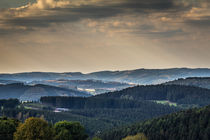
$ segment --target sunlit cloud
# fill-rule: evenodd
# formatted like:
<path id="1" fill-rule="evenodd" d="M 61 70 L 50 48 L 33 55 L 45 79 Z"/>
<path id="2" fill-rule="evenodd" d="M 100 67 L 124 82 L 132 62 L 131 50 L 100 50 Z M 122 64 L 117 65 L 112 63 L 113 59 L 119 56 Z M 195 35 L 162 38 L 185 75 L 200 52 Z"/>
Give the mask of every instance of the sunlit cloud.
<path id="1" fill-rule="evenodd" d="M 203 66 L 208 63 L 204 59 L 210 59 L 205 52 L 197 61 L 194 57 L 198 57 L 197 52 L 201 53 L 209 49 L 210 23 L 210 0 L 148 0 L 146 1 L 134 0 L 44 0 L 32 0 L 14 4 L 10 4 L 6 5 L 4 1 L 5 8 L 0 6 L 0 51 L 2 54 L 8 52 L 8 56 L 15 56 L 8 59 L 6 55 L 1 55 L 0 63 L 8 64 L 18 65 L 25 59 L 31 56 L 28 61 L 24 60 L 25 64 L 30 64 L 35 69 L 46 67 L 47 70 L 57 68 L 58 63 L 62 61 L 60 68 L 55 71 L 61 71 L 62 67 L 66 69 L 73 67 L 77 70 L 83 66 L 87 67 L 86 72 L 94 68 L 93 64 L 100 65 L 101 69 L 117 67 L 124 69 L 127 67 L 135 68 L 140 67 L 153 67 L 152 61 L 159 60 L 155 67 L 173 67 L 171 60 L 175 66 L 194 66 L 193 63 L 196 62 L 195 66 L 198 66 L 198 62 L 202 61 L 201 65 Z M 186 57 L 184 53 L 190 53 L 189 58 L 195 61 L 180 62 Z M 37 51 L 38 56 L 30 54 Z M 128 60 L 124 59 L 127 58 L 132 61 L 130 66 Z M 106 54 L 110 54 L 109 58 L 105 58 Z M 44 62 L 35 62 L 40 59 Z M 115 62 L 111 65 L 108 61 Z M 52 64 L 51 60 L 57 62 Z M 58 54 L 56 50 L 61 50 Z M 101 61 L 97 58 L 101 56 Z M 91 64 L 86 66 L 86 62 Z M 159 57 L 156 53 L 161 54 Z"/>

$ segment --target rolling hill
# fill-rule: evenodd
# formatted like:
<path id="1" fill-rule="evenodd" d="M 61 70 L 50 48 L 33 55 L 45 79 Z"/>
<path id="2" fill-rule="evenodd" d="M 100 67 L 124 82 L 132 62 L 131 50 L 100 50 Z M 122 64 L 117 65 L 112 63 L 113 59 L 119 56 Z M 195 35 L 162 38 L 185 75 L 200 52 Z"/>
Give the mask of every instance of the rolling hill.
<path id="1" fill-rule="evenodd" d="M 192 86 L 196 86 L 198 87 L 210 89 L 210 77 L 190 77 L 188 78 L 182 78 L 172 81 L 166 82 L 165 85 L 181 85 Z"/>
<path id="2" fill-rule="evenodd" d="M 40 101 L 43 105 L 47 105 L 58 108 L 67 108 L 71 110 L 70 113 L 82 116 L 82 117 L 93 118 L 101 120 L 112 120 L 113 125 L 107 124 L 106 129 L 102 129 L 92 128 L 101 132 L 107 129 L 113 128 L 122 125 L 124 125 L 142 121 L 174 112 L 183 109 L 195 107 L 201 107 L 210 104 L 210 90 L 198 87 L 189 86 L 173 85 L 148 85 L 146 86 L 138 86 L 129 88 L 119 91 L 112 92 L 89 97 L 85 98 L 77 97 L 42 97 Z M 164 105 L 160 104 L 161 101 L 169 101 Z M 169 106 L 171 102 L 175 104 L 173 106 Z M 95 130 L 93 133 L 96 134 Z"/>
<path id="3" fill-rule="evenodd" d="M 87 97 L 77 97 L 53 96 L 41 97 L 40 102 L 42 103 L 34 103 L 33 107 L 34 106 L 40 106 L 40 109 L 32 109 L 24 108 L 24 106 L 27 107 L 27 103 L 25 106 L 23 103 L 23 108 L 18 109 L 6 109 L 1 112 L 10 117 L 18 117 L 22 120 L 24 120 L 26 116 L 44 117 L 48 121 L 53 123 L 62 120 L 80 121 L 87 129 L 88 133 L 91 135 L 100 134 L 104 132 L 104 131 L 138 122 L 141 122 L 146 120 L 176 112 L 186 108 L 197 106 L 204 106 L 210 104 L 210 90 L 198 87 L 175 85 L 149 85 L 147 86 L 138 86 L 129 88 L 119 91 L 112 92 L 95 96 Z M 157 102 L 160 101 L 166 101 L 175 103 L 174 107 L 169 104 L 164 105 Z M 58 108 L 68 108 L 68 111 L 64 112 L 53 112 Z"/>
<path id="4" fill-rule="evenodd" d="M 166 101 L 176 103 L 177 105 L 186 106 L 204 106 L 210 104 L 210 90 L 198 87 L 189 86 L 175 85 L 148 85 L 146 86 L 139 86 L 128 88 L 123 90 L 99 95 L 91 98 L 109 98 L 135 100 L 140 101 L 138 100 L 155 101 Z"/>
<path id="5" fill-rule="evenodd" d="M 56 87 L 46 85 L 42 85 L 40 84 L 31 86 L 29 85 L 25 85 L 22 83 L 12 83 L 14 84 L 0 85 L 0 99 L 3 99 L 16 98 L 22 101 L 36 101 L 40 99 L 40 97 L 45 96 L 89 96 L 91 95 L 87 93 L 74 90 L 67 89 Z"/>

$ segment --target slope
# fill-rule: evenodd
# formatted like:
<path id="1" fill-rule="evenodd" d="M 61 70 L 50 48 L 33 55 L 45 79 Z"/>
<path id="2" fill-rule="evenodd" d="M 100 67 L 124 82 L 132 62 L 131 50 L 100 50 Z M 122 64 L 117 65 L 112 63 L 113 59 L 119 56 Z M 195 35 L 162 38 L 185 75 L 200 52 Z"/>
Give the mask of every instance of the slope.
<path id="1" fill-rule="evenodd" d="M 74 90 L 67 89 L 56 87 L 45 85 L 40 85 L 42 84 L 30 86 L 29 85 L 25 85 L 22 83 L 13 83 L 15 84 L 0 85 L 0 99 L 4 99 L 15 98 L 19 99 L 22 101 L 35 101 L 40 99 L 40 97 L 45 96 L 90 96 L 90 95 L 84 92 L 82 92 Z"/>
<path id="2" fill-rule="evenodd" d="M 153 140 L 209 140 L 210 138 L 210 106 L 209 106 L 198 109 L 191 109 L 184 111 L 179 112 L 168 115 L 158 118 L 146 121 L 141 123 L 137 123 L 131 126 L 126 127 L 113 130 L 110 131 L 105 133 L 100 136 L 103 140 L 109 140 L 113 139 L 116 140 L 120 140 L 125 137 L 129 135 L 134 135 L 138 133 L 144 133 L 148 139 Z"/>
<path id="3" fill-rule="evenodd" d="M 170 81 L 163 84 L 167 85 L 181 85 L 192 86 L 196 86 L 198 87 L 210 89 L 210 77 L 190 77 L 188 78 L 180 78 L 176 80 L 172 81 Z"/>

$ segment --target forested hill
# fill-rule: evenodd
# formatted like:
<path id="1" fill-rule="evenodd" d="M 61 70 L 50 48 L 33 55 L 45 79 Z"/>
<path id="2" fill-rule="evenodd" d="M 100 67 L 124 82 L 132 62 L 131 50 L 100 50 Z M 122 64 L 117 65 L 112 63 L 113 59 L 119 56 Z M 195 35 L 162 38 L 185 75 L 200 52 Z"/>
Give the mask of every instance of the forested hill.
<path id="1" fill-rule="evenodd" d="M 135 100 L 166 100 L 180 104 L 195 104 L 201 106 L 209 105 L 210 103 L 210 90 L 198 87 L 189 86 L 175 85 L 149 85 L 145 86 L 138 86 L 125 89 L 120 91 L 112 92 L 95 96 L 90 98 L 111 98 Z"/>
<path id="2" fill-rule="evenodd" d="M 129 135 L 135 135 L 138 133 L 144 133 L 149 140 L 209 140 L 210 138 L 210 106 L 209 106 L 198 109 L 192 109 L 175 113 L 158 118 L 146 121 L 142 123 L 137 123 L 131 126 L 112 130 L 101 135 L 102 140 L 120 140 L 125 137 Z"/>
<path id="3" fill-rule="evenodd" d="M 0 85 L 0 99 L 4 99 L 15 98 L 19 99 L 23 101 L 35 101 L 40 99 L 40 97 L 45 96 L 90 96 L 90 95 L 84 92 L 82 92 L 74 90 L 66 89 L 52 86 L 44 85 L 40 85 L 42 84 L 32 86 L 28 85 L 25 85 L 21 83 L 13 83 L 15 84 Z"/>
<path id="4" fill-rule="evenodd" d="M 146 108 L 151 110 L 154 109 L 160 110 L 160 108 L 168 109 L 170 107 L 158 104 L 152 102 L 144 101 L 139 101 L 123 99 L 104 98 L 94 98 L 72 97 L 60 97 L 62 96 L 55 97 L 51 96 L 53 97 L 41 97 L 40 101 L 44 104 L 46 105 L 50 105 L 56 107 L 62 108 L 77 109 L 127 109 L 142 108 L 140 109 Z"/>
<path id="5" fill-rule="evenodd" d="M 210 89 L 210 77 L 190 77 L 188 78 L 184 78 L 186 79 L 182 78 L 172 81 L 164 83 L 166 84 L 164 85 L 182 85 L 191 86 L 195 86 L 205 88 Z"/>

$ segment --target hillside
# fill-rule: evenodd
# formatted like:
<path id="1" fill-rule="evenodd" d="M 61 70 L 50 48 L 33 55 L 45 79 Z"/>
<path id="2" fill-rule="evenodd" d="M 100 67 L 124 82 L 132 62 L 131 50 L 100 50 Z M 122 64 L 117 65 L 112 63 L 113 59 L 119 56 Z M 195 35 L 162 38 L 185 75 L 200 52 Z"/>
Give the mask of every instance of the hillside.
<path id="1" fill-rule="evenodd" d="M 112 92 L 106 94 L 102 94 L 91 98 L 110 98 L 134 100 L 140 101 L 138 100 L 161 101 L 166 101 L 173 102 L 179 105 L 193 105 L 204 106 L 210 104 L 210 90 L 198 87 L 189 86 L 173 85 L 149 85 L 145 86 L 138 86 L 125 89 L 120 91 Z"/>
<path id="2" fill-rule="evenodd" d="M 38 117 L 42 116 L 43 117 L 50 122 L 56 122 L 62 120 L 67 120 L 80 121 L 87 129 L 90 135 L 98 134 L 111 129 L 131 124 L 132 123 L 141 122 L 155 117 L 159 117 L 165 115 L 175 112 L 187 107 L 187 108 L 195 106 L 202 106 L 206 105 L 210 103 L 210 90 L 197 87 L 188 86 L 172 85 L 150 85 L 146 86 L 138 86 L 130 88 L 125 89 L 120 91 L 112 92 L 95 96 L 87 97 L 63 97 L 59 96 L 43 97 L 40 98 L 41 103 L 23 104 L 23 108 L 17 109 L 4 109 L 1 113 L 6 115 L 10 117 L 14 117 L 23 120 L 28 116 L 29 117 L 33 116 Z M 175 104 L 174 106 L 164 105 L 157 102 L 165 101 L 172 102 Z M 62 108 L 69 109 L 65 112 L 54 112 L 58 108 Z"/>
<path id="3" fill-rule="evenodd" d="M 142 121 L 174 112 L 184 108 L 191 108 L 196 106 L 198 107 L 208 105 L 210 104 L 210 90 L 197 87 L 188 86 L 172 85 L 150 85 L 146 86 L 138 86 L 118 91 L 85 98 L 77 97 L 42 97 L 40 101 L 43 105 L 47 105 L 52 107 L 61 108 L 68 108 L 70 113 L 89 118 L 93 118 L 105 121 L 112 120 L 112 125 L 108 124 L 106 129 L 100 129 L 100 132 L 112 128 L 119 126 Z M 164 105 L 160 104 L 161 101 L 168 101 L 168 103 L 174 103 L 174 106 Z M 96 127 L 94 130 L 98 130 Z"/>
<path id="4" fill-rule="evenodd" d="M 190 77 L 188 78 L 180 78 L 176 80 L 172 81 L 170 81 L 163 84 L 167 85 L 181 85 L 192 86 L 196 86 L 198 87 L 210 89 L 210 77 Z"/>
<path id="5" fill-rule="evenodd" d="M 10 74 L 0 74 L 0 79 L 5 80 L 14 80 L 26 82 L 36 81 L 49 80 L 67 79 L 74 80 L 84 80 L 91 79 L 107 81 L 112 81 L 123 82 L 141 84 L 158 84 L 180 78 L 191 77 L 206 77 L 210 76 L 210 69 L 202 68 L 198 69 L 180 68 L 174 68 L 170 69 L 139 69 L 135 70 L 117 71 L 102 71 L 85 74 L 79 72 L 71 73 L 59 73 L 39 72 L 24 73 Z"/>
<path id="6" fill-rule="evenodd" d="M 41 104 L 37 102 L 22 103 L 15 99 L 4 100 L 0 100 L 0 105 L 1 109 L 0 112 L 0 116 L 6 116 L 18 119 L 23 121 L 29 117 L 39 117 L 43 118 L 49 122 L 54 123 L 64 120 L 73 121 L 78 121 L 84 125 L 89 135 L 92 135 L 103 132 L 106 130 L 111 129 L 118 126 L 122 126 L 133 123 L 160 116 L 174 112 L 179 110 L 177 108 L 163 105 L 150 102 L 138 102 L 133 106 L 133 102 L 121 100 L 111 100 L 109 99 L 105 100 L 89 101 L 85 103 L 85 107 L 82 107 L 83 102 L 70 102 L 66 100 L 69 99 L 73 99 L 73 97 L 56 97 L 57 103 L 58 102 L 68 104 L 70 109 L 65 111 L 59 112 L 55 112 L 58 108 L 44 104 Z M 81 101 L 87 98 L 79 98 Z M 54 97 L 48 97 L 48 99 L 56 98 Z M 65 99 L 64 101 L 60 99 Z M 76 105 L 81 105 L 79 106 Z"/>
<path id="7" fill-rule="evenodd" d="M 56 87 L 45 85 L 40 85 L 42 84 L 32 86 L 28 85 L 24 85 L 23 83 L 13 83 L 15 84 L 0 85 L 0 99 L 3 99 L 16 98 L 22 101 L 36 101 L 40 99 L 40 97 L 45 96 L 90 96 L 90 95 L 84 92 L 82 92 L 74 90 L 67 89 Z"/>
<path id="8" fill-rule="evenodd" d="M 175 113 L 158 118 L 146 121 L 141 123 L 137 123 L 131 126 L 126 127 L 113 130 L 111 130 L 101 135 L 102 140 L 109 140 L 113 139 L 116 140 L 120 140 L 125 137 L 129 135 L 135 135 L 138 133 L 144 133 L 149 140 L 202 140 L 209 140 L 210 138 L 210 106 L 209 106 L 198 109 L 192 109 Z"/>

